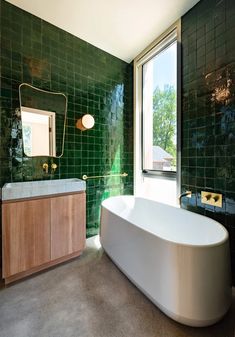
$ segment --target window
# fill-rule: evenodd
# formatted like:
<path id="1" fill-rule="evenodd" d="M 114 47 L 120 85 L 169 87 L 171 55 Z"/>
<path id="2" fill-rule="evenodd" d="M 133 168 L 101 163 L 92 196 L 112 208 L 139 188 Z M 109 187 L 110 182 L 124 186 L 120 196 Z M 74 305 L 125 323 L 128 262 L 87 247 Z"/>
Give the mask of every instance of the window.
<path id="1" fill-rule="evenodd" d="M 163 36 L 157 43 L 149 48 L 136 62 L 136 78 L 139 83 L 136 83 L 140 114 L 142 112 L 142 119 L 140 123 L 142 138 L 142 171 L 146 173 L 176 176 L 178 160 L 177 152 L 177 138 L 179 138 L 177 124 L 178 117 L 177 116 L 178 111 L 177 106 L 179 106 L 177 101 L 178 91 L 177 82 L 178 84 L 177 71 L 179 66 L 177 58 L 178 51 L 177 50 L 177 28 L 175 28 Z"/>

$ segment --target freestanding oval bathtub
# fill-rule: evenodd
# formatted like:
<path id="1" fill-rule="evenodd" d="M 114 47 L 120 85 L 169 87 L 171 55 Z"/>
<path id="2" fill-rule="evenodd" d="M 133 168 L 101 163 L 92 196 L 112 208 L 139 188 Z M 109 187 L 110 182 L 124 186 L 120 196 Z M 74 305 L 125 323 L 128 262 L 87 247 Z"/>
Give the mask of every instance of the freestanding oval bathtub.
<path id="1" fill-rule="evenodd" d="M 211 325 L 221 319 L 230 307 L 231 295 L 230 260 L 228 234 L 225 228 L 217 222 L 209 218 L 178 208 L 162 204 L 151 200 L 129 196 L 109 197 L 102 202 L 101 215 L 101 243 L 105 251 L 115 263 L 140 290 L 169 317 L 183 324 L 200 327 Z"/>

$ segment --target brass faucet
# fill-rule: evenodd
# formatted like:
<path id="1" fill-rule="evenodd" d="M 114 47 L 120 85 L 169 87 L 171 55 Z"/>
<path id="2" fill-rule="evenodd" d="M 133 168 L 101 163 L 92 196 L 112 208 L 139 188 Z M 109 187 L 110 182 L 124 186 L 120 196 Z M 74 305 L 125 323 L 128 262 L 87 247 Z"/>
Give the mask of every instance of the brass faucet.
<path id="1" fill-rule="evenodd" d="M 54 173 L 57 167 L 57 164 L 56 163 L 52 163 L 51 166 L 51 173 Z"/>
<path id="2" fill-rule="evenodd" d="M 47 174 L 48 174 L 48 164 L 47 163 L 43 163 L 42 167 L 44 172 Z"/>
<path id="3" fill-rule="evenodd" d="M 178 198 L 178 202 L 181 207 L 181 201 L 182 197 L 187 196 L 189 198 L 193 197 L 192 196 L 192 191 L 188 191 L 181 193 Z"/>

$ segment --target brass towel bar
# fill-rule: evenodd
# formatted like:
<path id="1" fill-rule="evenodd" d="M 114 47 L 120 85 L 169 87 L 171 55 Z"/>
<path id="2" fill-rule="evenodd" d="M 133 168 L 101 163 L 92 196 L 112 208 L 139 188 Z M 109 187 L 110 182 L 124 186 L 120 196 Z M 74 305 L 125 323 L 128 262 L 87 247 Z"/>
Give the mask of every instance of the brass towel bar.
<path id="1" fill-rule="evenodd" d="M 90 176 L 88 177 L 87 175 L 83 175 L 82 178 L 84 180 L 93 179 L 107 177 L 124 177 L 128 176 L 128 174 L 124 172 L 125 173 L 119 174 L 112 174 L 106 175 L 94 176 Z"/>

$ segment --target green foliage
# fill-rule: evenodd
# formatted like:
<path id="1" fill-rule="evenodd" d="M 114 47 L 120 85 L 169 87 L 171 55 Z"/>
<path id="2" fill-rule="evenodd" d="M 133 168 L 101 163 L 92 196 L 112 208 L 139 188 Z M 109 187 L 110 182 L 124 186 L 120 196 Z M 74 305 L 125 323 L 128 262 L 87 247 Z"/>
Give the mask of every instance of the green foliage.
<path id="1" fill-rule="evenodd" d="M 157 86 L 155 90 L 153 96 L 153 145 L 159 146 L 170 154 L 176 159 L 176 146 L 175 142 L 176 132 L 176 91 L 174 87 L 175 86 L 165 85 L 163 91 Z"/>

